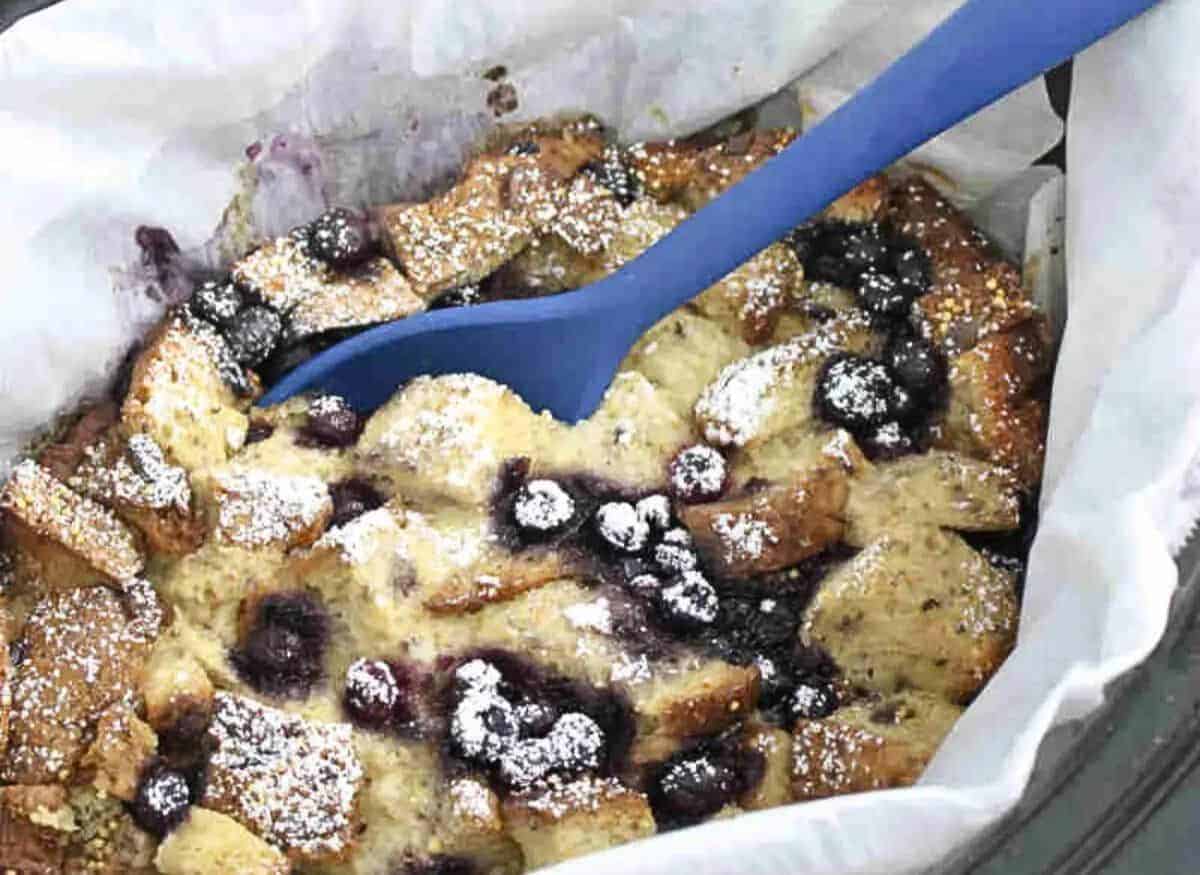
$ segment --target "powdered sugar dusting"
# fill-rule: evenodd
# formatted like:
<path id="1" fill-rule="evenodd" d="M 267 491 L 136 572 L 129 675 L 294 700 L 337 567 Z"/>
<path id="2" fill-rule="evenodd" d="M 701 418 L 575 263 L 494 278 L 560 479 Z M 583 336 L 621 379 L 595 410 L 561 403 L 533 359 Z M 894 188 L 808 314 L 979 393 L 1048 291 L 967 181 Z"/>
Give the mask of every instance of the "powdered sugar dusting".
<path id="1" fill-rule="evenodd" d="M 596 511 L 595 522 L 597 529 L 606 542 L 620 550 L 627 552 L 637 552 L 644 547 L 650 535 L 650 528 L 647 522 L 639 516 L 634 506 L 626 502 L 607 502 Z"/>
<path id="2" fill-rule="evenodd" d="M 341 852 L 352 838 L 355 801 L 362 778 L 362 768 L 351 743 L 351 727 L 346 724 L 318 724 L 233 694 L 217 693 L 209 737 L 215 746 L 209 765 L 203 804 L 234 816 L 261 837 L 284 850 L 315 857 Z"/>
<path id="3" fill-rule="evenodd" d="M 600 806 L 608 802 L 632 795 L 631 791 L 614 779 L 609 778 L 583 777 L 572 780 L 565 779 L 558 776 L 550 776 L 532 792 L 522 797 L 525 807 L 558 820 L 572 813 L 599 810 Z"/>
<path id="4" fill-rule="evenodd" d="M 526 483 L 518 494 L 513 507 L 514 517 L 518 525 L 523 528 L 541 532 L 549 532 L 566 524 L 575 512 L 575 503 L 571 496 L 557 482 L 547 479 L 535 479 Z"/>
<path id="5" fill-rule="evenodd" d="M 317 477 L 276 474 L 254 469 L 233 469 L 217 476 L 218 510 L 217 535 L 228 542 L 250 547 L 289 542 L 295 535 L 317 525 L 322 516 L 332 512 L 332 503 L 325 483 Z"/>
<path id="6" fill-rule="evenodd" d="M 592 601 L 575 604 L 564 609 L 563 613 L 574 628 L 599 632 L 603 634 L 612 634 L 612 621 L 609 600 L 602 596 Z"/>
<path id="7" fill-rule="evenodd" d="M 321 536 L 314 545 L 314 549 L 326 549 L 336 551 L 344 562 L 353 565 L 362 565 L 369 561 L 387 534 L 399 530 L 393 513 L 387 507 L 380 507 L 367 512 L 340 526 L 330 529 Z"/>
<path id="8" fill-rule="evenodd" d="M 743 512 L 735 514 L 727 513 L 716 514 L 712 521 L 712 529 L 721 542 L 726 562 L 732 564 L 738 562 L 754 560 L 762 556 L 767 547 L 779 543 L 779 538 L 770 524 L 752 514 Z"/>
<path id="9" fill-rule="evenodd" d="M 707 440 L 719 446 L 742 446 L 756 436 L 777 407 L 776 393 L 782 382 L 791 378 L 798 369 L 814 364 L 844 349 L 853 333 L 868 330 L 869 324 L 861 313 L 855 312 L 839 316 L 783 344 L 771 347 L 726 366 L 703 392 L 694 409 Z"/>
<path id="10" fill-rule="evenodd" d="M 493 794 L 484 784 L 476 780 L 467 778 L 454 781 L 449 785 L 449 793 L 452 811 L 456 817 L 479 821 L 489 821 L 493 815 Z"/>

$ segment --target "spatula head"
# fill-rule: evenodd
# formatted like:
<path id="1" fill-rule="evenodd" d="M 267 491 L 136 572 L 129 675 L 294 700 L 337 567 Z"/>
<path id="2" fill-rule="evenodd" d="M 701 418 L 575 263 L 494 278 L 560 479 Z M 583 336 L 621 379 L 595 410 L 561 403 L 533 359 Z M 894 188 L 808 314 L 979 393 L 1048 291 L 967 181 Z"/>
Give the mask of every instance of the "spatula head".
<path id="1" fill-rule="evenodd" d="M 370 411 L 381 405 L 403 384 L 418 375 L 475 372 L 507 385 L 536 411 L 547 410 L 560 420 L 574 422 L 589 415 L 599 403 L 633 337 L 604 316 L 604 310 L 590 305 L 576 293 L 534 301 L 504 301 L 466 308 L 430 312 L 371 329 L 322 352 L 288 374 L 265 395 L 260 404 L 275 404 L 304 391 L 320 391 L 341 395 L 359 411 Z"/>

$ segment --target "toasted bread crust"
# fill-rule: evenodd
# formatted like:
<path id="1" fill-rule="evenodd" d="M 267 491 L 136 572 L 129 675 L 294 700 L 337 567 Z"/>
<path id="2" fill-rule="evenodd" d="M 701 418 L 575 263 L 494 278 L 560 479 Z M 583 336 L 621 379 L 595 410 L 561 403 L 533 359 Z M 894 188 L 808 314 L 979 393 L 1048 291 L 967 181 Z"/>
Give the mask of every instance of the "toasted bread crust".
<path id="1" fill-rule="evenodd" d="M 5 527 L 24 552 L 42 564 L 44 583 L 63 589 L 86 581 L 86 570 L 84 580 L 58 579 L 60 575 L 46 572 L 52 567 L 68 569 L 76 565 L 115 582 L 130 579 L 142 570 L 144 559 L 136 539 L 129 529 L 101 505 L 74 492 L 32 460 L 19 464 L 0 493 L 0 509 Z"/>
<path id="2" fill-rule="evenodd" d="M 788 483 L 772 485 L 744 496 L 707 504 L 681 506 L 678 512 L 708 564 L 719 574 L 737 579 L 785 568 L 820 552 L 840 539 L 844 530 L 843 511 L 848 493 L 847 479 L 842 469 L 829 466 L 805 472 Z"/>
<path id="3" fill-rule="evenodd" d="M 143 661 L 157 631 L 127 617 L 121 598 L 105 587 L 97 586 L 50 594 L 43 598 L 26 623 L 23 638 L 25 657 L 15 672 L 13 690 L 15 706 L 10 727 L 10 739 L 0 778 L 13 783 L 40 784 L 69 779 L 74 772 L 88 740 L 106 707 L 131 695 Z"/>
<path id="4" fill-rule="evenodd" d="M 949 401 L 935 444 L 1011 469 L 1024 489 L 1032 489 L 1039 481 L 1044 460 L 1047 405 L 1039 391 L 1039 384 L 1050 368 L 1050 349 L 1044 321 L 1035 317 L 1010 330 L 987 337 L 971 350 L 955 358 L 951 363 Z"/>
<path id="5" fill-rule="evenodd" d="M 1031 318 L 1034 308 L 1022 283 L 1019 269 L 1005 259 L 964 214 L 957 210 L 930 185 L 917 177 L 909 177 L 892 185 L 887 216 L 897 231 L 914 239 L 930 255 L 932 288 L 917 301 L 928 333 L 939 345 L 949 358 L 970 349 L 989 335 L 1008 330 Z"/>
<path id="6" fill-rule="evenodd" d="M 655 832 L 654 820 L 646 797 L 615 782 L 591 778 L 582 778 L 568 782 L 556 782 L 541 790 L 515 796 L 504 803 L 503 816 L 510 833 L 522 849 L 526 866 L 532 870 L 572 857 L 651 835 Z"/>
<path id="7" fill-rule="evenodd" d="M 798 801 L 889 787 L 906 786 L 915 782 L 962 710 L 932 696 L 910 693 L 889 699 L 863 702 L 844 707 L 822 720 L 798 720 L 793 733 L 793 794 Z"/>

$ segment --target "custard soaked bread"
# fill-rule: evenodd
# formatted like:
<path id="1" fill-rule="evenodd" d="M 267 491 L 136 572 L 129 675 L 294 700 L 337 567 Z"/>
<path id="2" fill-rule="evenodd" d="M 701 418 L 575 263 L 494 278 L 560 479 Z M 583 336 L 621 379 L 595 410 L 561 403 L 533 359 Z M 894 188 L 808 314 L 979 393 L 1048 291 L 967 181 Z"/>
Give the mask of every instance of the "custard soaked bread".
<path id="1" fill-rule="evenodd" d="M 18 464 L 0 494 L 0 870 L 205 875 L 518 873 L 685 825 L 797 801 L 911 783 L 1014 644 L 1020 557 L 975 549 L 977 534 L 1018 532 L 1040 469 L 1049 343 L 1017 273 L 961 215 L 922 181 L 873 178 L 650 329 L 631 351 L 599 410 L 585 423 L 561 424 L 494 382 L 472 373 L 417 377 L 374 412 L 325 394 L 252 410 L 263 384 L 349 331 L 428 309 L 563 292 L 614 272 L 793 139 L 793 131 L 756 132 L 718 143 L 609 144 L 595 124 L 580 122 L 508 130 L 470 159 L 457 181 L 431 201 L 333 210 L 237 259 L 228 276 L 210 277 L 148 337 L 120 404 L 94 405 L 35 458 Z"/>

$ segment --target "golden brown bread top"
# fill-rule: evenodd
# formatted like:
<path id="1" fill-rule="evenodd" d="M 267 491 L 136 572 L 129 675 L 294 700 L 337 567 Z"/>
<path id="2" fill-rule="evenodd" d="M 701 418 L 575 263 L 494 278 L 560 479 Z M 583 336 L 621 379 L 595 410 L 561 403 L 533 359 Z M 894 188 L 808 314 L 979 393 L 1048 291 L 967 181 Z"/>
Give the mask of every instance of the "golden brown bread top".
<path id="1" fill-rule="evenodd" d="M 626 157 L 641 182 L 646 193 L 660 201 L 678 200 L 691 210 L 696 210 L 720 194 L 787 146 L 797 136 L 794 130 L 784 128 L 768 130 L 751 130 L 703 149 L 685 140 L 635 144 L 626 151 Z"/>
<path id="2" fill-rule="evenodd" d="M 292 870 L 288 860 L 280 851 L 262 840 L 227 815 L 193 806 L 184 822 L 170 834 L 160 846 L 154 860 L 156 870 L 166 875 L 286 875 Z"/>
<path id="3" fill-rule="evenodd" d="M 514 599 L 531 589 L 569 576 L 574 569 L 565 556 L 560 551 L 531 552 L 514 555 L 503 550 L 487 551 L 473 566 L 456 573 L 436 588 L 424 601 L 425 608 L 436 614 L 457 614 L 473 612 L 490 603 Z"/>
<path id="4" fill-rule="evenodd" d="M 962 710 L 931 695 L 911 692 L 879 700 L 860 702 L 845 706 L 822 720 L 798 720 L 793 735 L 793 792 L 796 799 L 805 800 L 914 783 Z"/>
<path id="5" fill-rule="evenodd" d="M 1018 617 L 1013 574 L 997 568 L 955 534 L 930 527 L 917 527 L 882 536 L 826 577 L 821 583 L 800 627 L 803 641 L 825 648 L 850 683 L 886 694 L 910 688 L 939 694 L 951 701 L 964 701 L 996 670 L 1012 647 Z"/>
<path id="6" fill-rule="evenodd" d="M 216 473 L 213 479 L 213 497 L 216 508 L 215 537 L 223 542 L 249 548 L 278 547 L 286 549 L 310 544 L 322 534 L 332 513 L 332 501 L 325 483 L 319 477 L 277 474 L 266 471 L 235 466 Z"/>
<path id="7" fill-rule="evenodd" d="M 133 367 L 129 388 L 121 408 L 121 427 L 127 435 L 146 433 L 161 447 L 171 461 L 191 470 L 222 462 L 244 444 L 247 421 L 242 411 L 257 394 L 256 378 L 243 376 L 242 369 L 233 362 L 223 340 L 214 331 L 187 324 L 182 317 L 169 316 L 151 335 Z M 236 368 L 238 376 L 248 380 L 252 390 L 248 398 L 238 399 L 223 375 Z"/>
<path id="8" fill-rule="evenodd" d="M 65 788 L 59 785 L 17 786 L 0 787 L 0 863 L 21 875 L 60 875 L 68 838 L 66 832 L 51 825 L 65 813 L 69 813 Z"/>
<path id="9" fill-rule="evenodd" d="M 717 574 L 737 579 L 782 569 L 820 552 L 840 540 L 844 529 L 843 512 L 848 493 L 847 477 L 840 468 L 826 466 L 807 471 L 798 471 L 789 482 L 771 484 L 743 495 L 716 502 L 678 507 L 680 518 L 691 533 L 702 556 Z"/>
<path id="10" fill-rule="evenodd" d="M 142 534 L 150 550 L 171 555 L 183 555 L 197 549 L 204 540 L 207 526 L 194 504 L 188 473 L 183 468 L 169 463 L 158 445 L 148 434 L 135 434 L 122 444 L 114 440 L 101 441 L 86 450 L 80 463 L 68 482 L 72 488 L 110 508 L 119 518 Z"/>
<path id="11" fill-rule="evenodd" d="M 1035 310 L 1022 284 L 1020 270 L 1005 259 L 965 215 L 946 200 L 931 186 L 918 177 L 908 177 L 892 186 L 887 216 L 897 231 L 914 239 L 929 255 L 932 271 L 932 289 L 917 301 L 930 334 L 950 358 L 970 349 L 986 336 L 1010 329 L 1030 318 Z"/>
<path id="12" fill-rule="evenodd" d="M 63 554 L 113 581 L 123 581 L 141 572 L 144 560 L 133 533 L 103 506 L 74 492 L 35 462 L 28 460 L 16 466 L 0 494 L 0 510 L 4 515 L 4 524 L 27 552 L 42 555 Z M 65 585 L 72 585 L 72 581 L 53 581 Z"/>
<path id="13" fill-rule="evenodd" d="M 532 153 L 485 153 L 469 161 L 459 182 L 446 193 L 426 203 L 388 205 L 375 211 L 383 232 L 384 247 L 399 263 L 416 293 L 426 301 L 444 290 L 479 281 L 526 247 L 535 233 L 550 226 L 573 197 L 577 207 L 592 203 L 595 194 L 569 185 L 569 181 L 584 164 L 599 157 L 604 144 L 594 131 L 568 128 L 557 134 L 538 134 L 530 138 L 537 150 Z"/>
<path id="14" fill-rule="evenodd" d="M 338 269 L 310 255 L 304 231 L 300 230 L 269 241 L 234 264 L 232 270 L 234 280 L 278 310 L 288 311 L 291 335 L 298 337 L 330 329 L 401 318 L 423 309 L 422 302 L 405 278 L 389 260 L 381 257 L 371 258 L 350 269 Z"/>
<path id="15" fill-rule="evenodd" d="M 351 852 L 357 824 L 357 799 L 363 776 L 361 764 L 353 749 L 349 724 L 318 724 L 239 696 L 218 692 L 208 736 L 213 746 L 201 805 L 229 815 L 295 861 L 342 860 Z"/>
<path id="16" fill-rule="evenodd" d="M 80 761 L 80 770 L 97 789 L 112 797 L 131 802 L 136 796 L 139 778 L 157 750 L 157 738 L 153 730 L 139 719 L 134 709 L 125 701 L 113 703 L 101 713 L 94 730 L 94 738 Z"/>
<path id="17" fill-rule="evenodd" d="M 880 537 L 915 526 L 937 526 L 963 531 L 1006 531 L 1016 529 L 1020 525 L 1018 483 L 1010 470 L 957 453 L 932 450 L 926 453 L 906 456 L 864 467 L 851 480 L 846 512 L 847 525 L 846 542 L 856 546 L 865 546 Z"/>
<path id="18" fill-rule="evenodd" d="M 131 701 L 141 666 L 163 618 L 152 590 L 144 581 L 134 581 L 123 598 L 108 588 L 99 586 L 49 593 L 39 602 L 25 624 L 22 639 L 24 657 L 15 670 L 9 744 L 0 778 L 13 783 L 37 784 L 69 780 L 102 713 L 114 703 Z"/>
<path id="19" fill-rule="evenodd" d="M 511 834 L 522 849 L 526 868 L 535 869 L 566 859 L 651 835 L 655 832 L 655 823 L 646 797 L 612 780 L 584 777 L 572 780 L 551 780 L 547 785 L 532 792 L 519 794 L 507 799 L 503 806 L 504 820 Z"/>
<path id="20" fill-rule="evenodd" d="M 750 344 L 761 344 L 772 336 L 781 317 L 792 303 L 794 291 L 803 274 L 803 270 L 793 250 L 782 243 L 776 243 L 763 250 L 693 300 L 692 305 L 711 319 L 728 326 Z"/>
<path id="21" fill-rule="evenodd" d="M 1049 371 L 1051 349 L 1044 320 L 1037 316 L 1008 331 L 990 335 L 973 348 L 952 360 L 949 375 L 950 386 L 947 409 L 935 439 L 937 445 L 986 459 L 1013 471 L 1024 489 L 1032 489 L 1040 480 L 1045 444 L 1048 405 L 1042 396 L 1040 383 Z"/>

